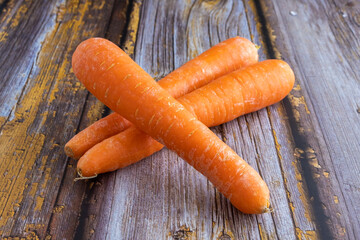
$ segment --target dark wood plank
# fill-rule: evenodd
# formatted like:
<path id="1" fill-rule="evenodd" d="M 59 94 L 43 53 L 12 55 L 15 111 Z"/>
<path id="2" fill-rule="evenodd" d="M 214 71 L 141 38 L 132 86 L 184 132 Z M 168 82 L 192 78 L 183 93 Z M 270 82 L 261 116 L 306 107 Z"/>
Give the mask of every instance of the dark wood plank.
<path id="1" fill-rule="evenodd" d="M 272 131 L 272 137 L 274 141 L 277 155 L 277 159 L 284 184 L 282 187 L 285 190 L 288 203 L 287 206 L 290 210 L 292 218 L 292 224 L 297 239 L 314 239 L 319 238 L 318 232 L 312 217 L 313 211 L 311 208 L 311 201 L 306 188 L 301 180 L 302 176 L 297 165 L 298 157 L 294 144 L 294 139 L 289 121 L 289 117 L 284 106 L 285 98 L 282 102 L 267 108 L 268 118 L 269 118 Z M 271 36 L 272 32 L 264 18 L 267 13 L 266 8 L 254 1 L 245 2 L 248 10 L 247 15 L 254 21 L 249 21 L 253 34 L 254 41 L 261 42 L 260 55 L 260 59 L 275 58 L 280 58 L 281 54 L 274 46 L 268 43 L 272 40 Z M 283 211 L 284 205 L 280 208 L 275 206 L 274 212 Z M 289 97 L 298 90 L 297 83 Z M 285 57 L 284 61 L 289 61 Z"/>
<path id="2" fill-rule="evenodd" d="M 50 19 L 54 14 L 51 13 L 51 9 L 55 3 L 54 1 L 48 1 L 42 5 L 28 1 L 11 1 L 7 3 L 5 1 L 0 26 L 1 32 L 1 39 L 0 50 L 3 56 L 8 56 L 1 58 L 0 65 L 0 71 L 4 79 L 0 83 L 0 87 L 3 89 L 0 93 L 0 103 L 2 107 L 0 114 L 1 117 L 7 117 L 14 118 L 14 113 L 12 111 L 20 96 L 32 68 L 32 63 L 34 58 L 41 47 L 41 42 L 44 37 L 40 35 L 49 27 Z M 41 8 L 45 14 L 39 14 Z M 23 37 L 18 37 L 20 35 Z"/>
<path id="3" fill-rule="evenodd" d="M 99 218 L 100 212 L 109 211 L 111 209 L 102 209 L 103 203 L 107 197 L 111 197 L 113 192 L 113 179 L 111 174 L 105 174 L 94 180 L 73 182 L 76 175 L 76 160 L 70 159 L 69 165 L 64 174 L 62 187 L 59 191 L 55 206 L 62 206 L 62 211 L 54 212 L 52 216 L 48 231 L 51 236 L 55 236 L 60 239 L 82 239 L 88 239 L 94 237 L 94 230 Z M 123 35 L 127 24 L 127 11 L 131 7 L 129 1 L 116 1 L 112 7 L 112 11 L 110 21 L 105 30 L 106 32 L 105 37 L 119 45 L 124 39 Z M 89 94 L 82 113 L 80 117 L 81 119 L 77 131 L 82 130 L 109 112 L 102 103 L 98 101 L 95 97 Z M 105 33 L 101 32 L 99 36 Z M 66 223 L 63 219 L 67 219 Z"/>
<path id="4" fill-rule="evenodd" d="M 259 7 L 264 11 L 263 18 L 264 30 L 268 36 L 268 45 L 272 49 L 273 57 L 281 57 L 286 59 L 294 68 L 297 78 L 297 86 L 291 95 L 284 101 L 285 109 L 293 138 L 293 153 L 296 157 L 296 162 L 283 161 L 285 171 L 292 180 L 288 178 L 288 186 L 296 184 L 299 189 L 298 194 L 290 196 L 291 200 L 295 198 L 301 198 L 309 207 L 309 211 L 299 212 L 298 207 L 294 207 L 296 224 L 301 216 L 310 217 L 315 224 L 315 230 L 323 239 L 356 239 L 360 237 L 359 220 L 359 206 L 360 192 L 358 186 L 360 181 L 359 174 L 360 165 L 358 159 L 360 151 L 359 136 L 360 131 L 358 110 L 360 95 L 359 72 L 358 68 L 359 58 L 359 39 L 360 35 L 358 19 L 359 13 L 359 8 L 358 4 L 345 1 L 321 1 L 316 3 L 309 1 L 261 1 Z M 279 139 L 280 149 L 281 154 L 288 154 L 287 139 Z M 278 121 L 276 114 L 272 119 L 275 130 L 284 124 Z M 300 237 L 305 238 L 307 233 L 301 230 Z"/>
<path id="5" fill-rule="evenodd" d="M 68 165 L 67 160 L 63 151 L 63 145 L 76 130 L 88 92 L 77 82 L 71 71 L 71 55 L 78 43 L 91 36 L 104 35 L 112 10 L 112 2 L 103 3 L 96 1 L 31 1 L 17 2 L 13 6 L 10 0 L 7 13 L 3 16 L 2 27 L 7 33 L 1 44 L 2 58 L 1 70 L 3 78 L 1 96 L 1 103 L 7 102 L 2 109 L 6 118 L 2 126 L 0 140 L 1 167 L 0 196 L 0 238 L 10 237 L 15 238 L 38 238 L 43 239 L 51 237 L 46 230 L 53 211 L 58 213 L 68 206 L 55 205 L 56 198 L 60 187 L 68 189 L 73 192 L 71 201 L 81 203 L 83 191 L 74 188 L 72 184 L 62 182 L 64 172 Z M 72 229 L 64 229 L 60 223 L 57 227 L 63 231 L 64 235 Z M 79 211 L 74 209 L 73 213 L 76 217 Z M 10 117 L 6 116 L 11 111 Z"/>

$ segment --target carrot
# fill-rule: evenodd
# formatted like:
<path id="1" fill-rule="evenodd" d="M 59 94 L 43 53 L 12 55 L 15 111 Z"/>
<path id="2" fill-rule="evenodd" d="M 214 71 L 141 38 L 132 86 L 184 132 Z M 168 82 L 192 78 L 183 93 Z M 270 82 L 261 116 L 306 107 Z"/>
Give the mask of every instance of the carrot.
<path id="1" fill-rule="evenodd" d="M 120 115 L 115 113 L 113 113 L 99 120 L 82 131 L 77 134 L 66 144 L 64 149 L 67 156 L 77 159 L 79 159 L 84 153 L 90 149 L 95 145 L 100 142 L 112 136 L 117 133 L 121 132 L 133 125 L 127 120 Z"/>
<path id="2" fill-rule="evenodd" d="M 233 120 L 241 115 L 255 111 L 275 103 L 284 98 L 291 90 L 294 84 L 294 75 L 289 65 L 281 60 L 268 60 L 255 64 L 241 70 L 238 70 L 219 78 L 208 84 L 178 99 L 180 103 L 203 123 L 209 127 L 218 125 Z M 122 168 L 134 163 L 162 149 L 164 146 L 143 132 L 132 126 L 130 128 L 99 143 L 87 151 L 78 161 L 77 167 L 84 177 L 88 177 Z"/>
<path id="3" fill-rule="evenodd" d="M 195 58 L 191 60 L 159 81 L 158 84 L 169 92 L 173 97 L 177 98 L 186 94 L 227 73 L 258 62 L 258 54 L 255 45 L 247 39 L 239 37 L 234 37 L 219 43 Z M 112 113 L 107 117 L 96 122 L 73 137 L 65 146 L 65 151 L 68 156 L 78 159 L 89 149 L 96 144 L 107 138 L 116 134 L 130 127 L 131 123 L 116 113 Z"/>
<path id="4" fill-rule="evenodd" d="M 139 128 L 174 151 L 196 169 L 209 179 L 219 191 L 223 193 L 232 203 L 238 209 L 246 213 L 262 213 L 269 210 L 269 191 L 265 183 L 257 172 L 214 134 L 211 130 L 199 121 L 167 92 L 156 83 L 150 76 L 116 45 L 104 39 L 98 38 L 92 38 L 81 43 L 74 52 L 72 62 L 74 72 L 78 79 L 84 84 L 86 88 L 111 109 L 123 116 Z"/>

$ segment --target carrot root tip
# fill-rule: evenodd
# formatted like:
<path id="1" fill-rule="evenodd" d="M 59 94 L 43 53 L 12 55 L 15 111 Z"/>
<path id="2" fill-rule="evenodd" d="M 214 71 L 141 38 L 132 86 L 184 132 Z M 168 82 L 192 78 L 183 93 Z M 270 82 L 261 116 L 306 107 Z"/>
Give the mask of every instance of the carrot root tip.
<path id="1" fill-rule="evenodd" d="M 274 209 L 270 207 L 266 207 L 263 211 L 263 213 L 270 213 L 274 212 Z"/>
<path id="2" fill-rule="evenodd" d="M 69 146 L 65 146 L 64 150 L 67 156 L 71 158 L 74 158 L 74 154 L 72 150 Z"/>
<path id="3" fill-rule="evenodd" d="M 77 169 L 77 174 L 80 176 L 76 178 L 75 177 L 74 182 L 76 182 L 80 180 L 85 180 L 95 178 L 99 175 L 95 174 L 94 176 L 90 176 L 88 177 L 82 176 L 81 169 Z"/>

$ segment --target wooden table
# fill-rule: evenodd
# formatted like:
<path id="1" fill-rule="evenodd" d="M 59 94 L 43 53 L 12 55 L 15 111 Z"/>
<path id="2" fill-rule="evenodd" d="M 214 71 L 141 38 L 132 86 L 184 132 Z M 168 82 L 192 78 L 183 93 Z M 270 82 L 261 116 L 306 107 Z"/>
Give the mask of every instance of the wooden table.
<path id="1" fill-rule="evenodd" d="M 53 0 L 33 1 L 0 0 L 0 85 L 0 239 L 278 239 L 360 239 L 360 19 L 359 2 L 354 1 L 266 0 L 253 1 L 221 0 L 173 0 L 75 1 Z M 95 36 L 105 37 L 122 47 L 142 67 L 155 78 L 159 79 L 218 42 L 237 35 L 248 38 L 260 46 L 260 59 L 273 58 L 285 59 L 293 68 L 296 75 L 296 84 L 290 95 L 280 103 L 214 128 L 214 132 L 260 172 L 270 188 L 273 212 L 260 215 L 245 215 L 237 210 L 200 174 L 173 153 L 166 149 L 134 165 L 112 173 L 102 175 L 92 180 L 74 182 L 76 161 L 65 157 L 63 146 L 75 133 L 109 113 L 76 79 L 71 69 L 71 55 L 82 40 Z"/>

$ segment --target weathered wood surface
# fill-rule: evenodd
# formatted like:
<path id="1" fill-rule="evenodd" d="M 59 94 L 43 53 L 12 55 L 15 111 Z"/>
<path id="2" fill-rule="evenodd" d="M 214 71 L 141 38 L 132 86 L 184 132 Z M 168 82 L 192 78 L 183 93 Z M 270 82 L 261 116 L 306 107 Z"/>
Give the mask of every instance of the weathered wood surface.
<path id="1" fill-rule="evenodd" d="M 0 96 L 0 238 L 81 239 L 331 239 L 360 239 L 360 176 L 360 139 L 360 81 L 359 62 L 360 37 L 359 6 L 354 2 L 336 1 L 245 1 L 164 1 L 156 0 L 130 1 L 0 1 L 0 72 L 2 77 Z M 71 71 L 71 55 L 79 42 L 93 36 L 105 37 L 120 45 L 147 71 L 157 80 L 216 43 L 237 35 L 250 38 L 259 45 L 261 58 L 283 58 L 294 68 L 297 81 L 293 92 L 280 103 L 212 129 L 254 167 L 258 170 L 270 187 L 273 212 L 261 215 L 245 215 L 236 210 L 206 179 L 174 154 L 166 149 L 138 163 L 113 173 L 105 174 L 93 180 L 74 183 L 76 161 L 65 157 L 63 146 L 75 133 L 109 112 L 79 84 Z"/>
<path id="2" fill-rule="evenodd" d="M 281 55 L 294 67 L 299 87 L 284 102 L 290 125 L 297 158 L 294 163 L 300 174 L 297 180 L 303 187 L 307 196 L 305 201 L 311 210 L 310 217 L 316 224 L 318 231 L 323 238 L 354 239 L 360 238 L 360 190 L 358 186 L 360 179 L 360 166 L 359 162 L 360 144 L 360 117 L 359 113 L 360 99 L 360 72 L 358 66 L 360 62 L 359 54 L 360 46 L 360 6 L 354 2 L 341 1 L 333 2 L 323 1 L 315 3 L 311 1 L 296 2 L 280 1 L 264 1 L 262 4 L 267 21 L 267 31 L 275 35 L 269 35 L 269 39 L 277 49 L 273 48 L 275 54 Z M 297 11 L 297 16 L 290 16 L 289 11 Z M 296 172 L 291 177 L 297 176 Z"/>

